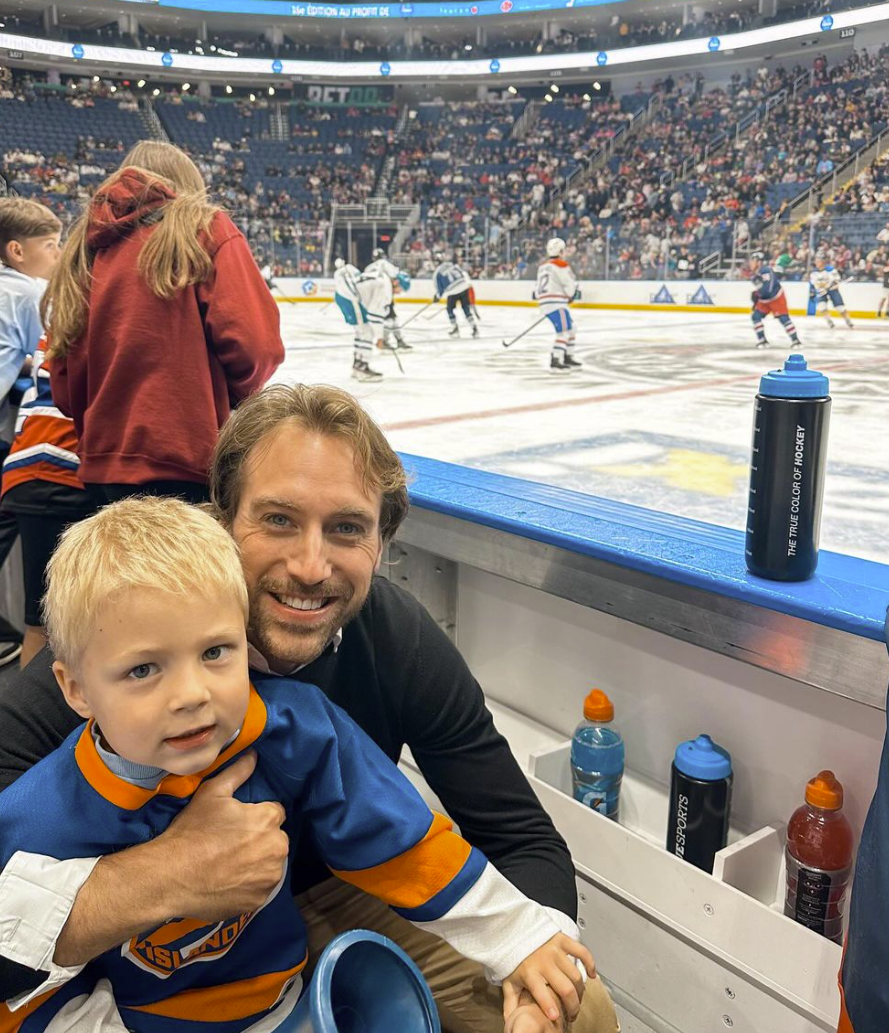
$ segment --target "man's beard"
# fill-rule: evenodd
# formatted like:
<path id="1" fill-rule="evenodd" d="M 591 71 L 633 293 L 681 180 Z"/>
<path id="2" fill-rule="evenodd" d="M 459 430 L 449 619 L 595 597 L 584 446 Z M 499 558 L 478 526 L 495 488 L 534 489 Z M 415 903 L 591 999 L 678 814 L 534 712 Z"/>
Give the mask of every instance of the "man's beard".
<path id="1" fill-rule="evenodd" d="M 288 670 L 310 663 L 323 653 L 341 627 L 345 626 L 358 612 L 366 600 L 366 593 L 358 597 L 352 584 L 344 580 L 332 579 L 308 589 L 293 582 L 281 582 L 274 579 L 262 579 L 256 589 L 251 592 L 248 638 L 273 669 Z M 326 612 L 322 620 L 304 627 L 272 611 L 275 605 L 269 597 L 270 593 L 276 596 L 296 596 L 306 599 L 327 599 Z"/>

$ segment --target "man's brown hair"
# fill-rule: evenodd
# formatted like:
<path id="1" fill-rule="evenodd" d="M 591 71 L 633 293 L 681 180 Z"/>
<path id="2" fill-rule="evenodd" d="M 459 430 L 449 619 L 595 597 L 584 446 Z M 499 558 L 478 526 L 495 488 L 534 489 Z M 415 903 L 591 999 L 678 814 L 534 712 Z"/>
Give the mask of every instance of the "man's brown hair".
<path id="1" fill-rule="evenodd" d="M 10 242 L 48 236 L 60 232 L 63 224 L 50 209 L 39 203 L 25 198 L 13 197 L 0 199 L 0 261 L 6 262 L 6 250 Z"/>
<path id="2" fill-rule="evenodd" d="M 382 495 L 380 529 L 383 542 L 390 541 L 407 514 L 409 506 L 406 475 L 401 461 L 387 441 L 382 431 L 352 395 L 331 385 L 277 385 L 264 389 L 241 404 L 222 428 L 215 450 L 210 471 L 211 499 L 217 515 L 227 527 L 231 528 L 239 506 L 246 462 L 259 442 L 285 424 L 293 424 L 311 432 L 340 438 L 351 446 L 364 489 L 380 491 Z"/>

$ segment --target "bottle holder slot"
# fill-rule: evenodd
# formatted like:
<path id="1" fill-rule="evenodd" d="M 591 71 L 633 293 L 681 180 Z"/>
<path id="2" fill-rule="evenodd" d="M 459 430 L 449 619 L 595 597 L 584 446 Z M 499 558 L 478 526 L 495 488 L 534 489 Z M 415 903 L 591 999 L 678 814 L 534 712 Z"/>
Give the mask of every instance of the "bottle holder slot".
<path id="1" fill-rule="evenodd" d="M 783 915 L 783 827 L 770 826 L 752 831 L 732 827 L 728 846 L 717 854 L 712 876 L 667 852 L 665 847 L 668 812 L 668 789 L 629 770 L 624 773 L 619 824 L 572 799 L 569 740 L 531 753 L 529 763 L 531 785 L 568 844 L 581 880 L 710 956 L 722 961 L 771 998 L 783 1000 L 791 1011 L 812 1021 L 801 1029 L 834 1029 L 839 1009 L 837 979 L 842 949 Z M 589 945 L 596 952 L 595 916 L 586 922 Z M 634 992 L 632 971 L 620 981 L 625 990 Z M 638 997 L 644 1001 L 644 985 L 638 986 Z"/>

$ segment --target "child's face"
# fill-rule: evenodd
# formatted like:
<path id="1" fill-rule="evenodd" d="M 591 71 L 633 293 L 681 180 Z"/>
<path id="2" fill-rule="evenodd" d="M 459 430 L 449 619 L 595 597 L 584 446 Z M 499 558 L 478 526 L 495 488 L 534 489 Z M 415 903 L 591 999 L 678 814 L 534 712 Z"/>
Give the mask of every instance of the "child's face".
<path id="1" fill-rule="evenodd" d="M 61 232 L 50 235 L 13 240 L 7 246 L 5 260 L 12 268 L 31 277 L 48 279 L 57 263 L 61 253 L 60 242 Z"/>
<path id="2" fill-rule="evenodd" d="M 244 615 L 236 599 L 221 599 L 198 595 L 184 597 L 157 590 L 139 588 L 118 593 L 98 611 L 89 640 L 76 668 L 57 661 L 53 668 L 68 704 L 82 717 L 94 717 L 105 743 L 126 760 L 163 769 L 178 775 L 194 774 L 211 765 L 245 718 L 249 693 Z"/>

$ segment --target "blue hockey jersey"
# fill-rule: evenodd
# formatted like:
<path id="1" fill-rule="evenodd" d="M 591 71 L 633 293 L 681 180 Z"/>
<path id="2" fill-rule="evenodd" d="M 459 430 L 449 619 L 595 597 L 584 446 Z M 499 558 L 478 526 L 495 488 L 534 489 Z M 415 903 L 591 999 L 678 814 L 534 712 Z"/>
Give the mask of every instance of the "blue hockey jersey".
<path id="1" fill-rule="evenodd" d="M 752 281 L 758 292 L 761 300 L 766 301 L 772 300 L 779 296 L 783 291 L 783 287 L 780 281 L 777 271 L 768 266 L 763 266 L 752 276 Z"/>
<path id="2" fill-rule="evenodd" d="M 460 951 L 488 966 L 494 976 L 502 979 L 531 951 L 560 931 L 544 909 L 526 899 L 453 830 L 447 817 L 431 812 L 411 784 L 357 725 L 315 687 L 290 680 L 256 676 L 240 733 L 209 768 L 193 776 L 166 775 L 153 790 L 132 784 L 107 769 L 96 747 L 91 722 L 71 734 L 60 747 L 0 794 L 0 867 L 19 851 L 61 859 L 102 855 L 145 842 L 163 832 L 202 784 L 250 747 L 259 755 L 255 772 L 235 794 L 243 802 L 279 801 L 287 811 L 292 845 L 305 821 L 332 873 L 387 902 L 403 916 L 448 939 Z M 114 1002 L 121 1024 L 106 1027 L 143 1033 L 235 1033 L 272 1030 L 295 1005 L 307 956 L 305 927 L 289 891 L 291 866 L 300 862 L 292 853 L 283 880 L 260 909 L 218 922 L 175 916 L 94 960 L 76 978 L 15 1010 L 0 1003 L 0 1033 L 36 1033 L 54 1029 L 54 1017 L 103 992 Z"/>

